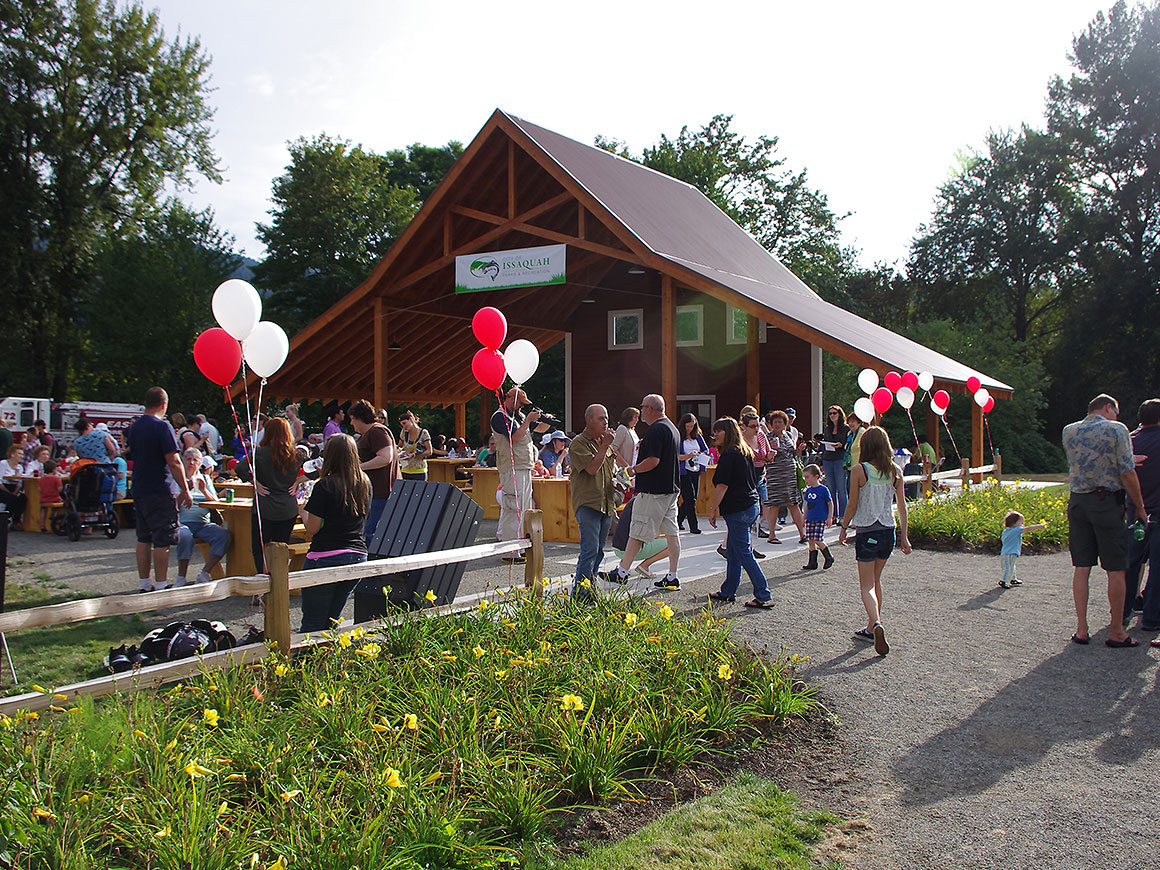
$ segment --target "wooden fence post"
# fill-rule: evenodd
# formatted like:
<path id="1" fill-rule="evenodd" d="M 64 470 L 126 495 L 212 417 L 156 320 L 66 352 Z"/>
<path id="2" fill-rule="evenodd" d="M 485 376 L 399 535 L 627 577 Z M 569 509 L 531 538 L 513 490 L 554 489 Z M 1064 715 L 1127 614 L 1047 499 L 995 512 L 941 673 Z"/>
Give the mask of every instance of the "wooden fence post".
<path id="1" fill-rule="evenodd" d="M 964 492 L 969 490 L 971 481 L 969 468 L 970 469 L 969 461 L 963 463 L 961 470 L 961 484 Z"/>
<path id="2" fill-rule="evenodd" d="M 531 546 L 526 554 L 525 573 L 525 587 L 534 591 L 537 597 L 542 596 L 543 590 L 544 557 L 543 534 L 543 511 L 533 509 L 524 511 L 524 534 L 531 542 Z"/>
<path id="3" fill-rule="evenodd" d="M 1000 451 L 993 451 L 993 462 L 994 464 L 993 475 L 995 479 L 1001 481 L 1002 477 L 1002 463 Z"/>
<path id="4" fill-rule="evenodd" d="M 934 470 L 932 465 L 928 456 L 922 455 L 922 472 L 924 479 L 921 483 L 921 494 L 924 498 L 930 496 L 933 486 L 932 474 Z"/>
<path id="5" fill-rule="evenodd" d="M 265 597 L 265 624 L 264 631 L 266 644 L 281 654 L 289 657 L 291 650 L 291 635 L 289 605 L 289 577 L 290 555 L 288 545 L 281 542 L 269 542 L 265 548 L 265 560 L 270 579 L 270 590 Z"/>

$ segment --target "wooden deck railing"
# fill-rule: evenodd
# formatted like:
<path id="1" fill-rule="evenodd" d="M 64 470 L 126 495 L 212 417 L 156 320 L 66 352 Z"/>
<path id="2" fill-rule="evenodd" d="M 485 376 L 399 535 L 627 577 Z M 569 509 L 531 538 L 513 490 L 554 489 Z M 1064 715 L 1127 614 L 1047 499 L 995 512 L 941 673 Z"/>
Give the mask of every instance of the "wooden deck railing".
<path id="1" fill-rule="evenodd" d="M 996 480 L 1001 480 L 1002 474 L 1002 465 L 1000 452 L 995 451 L 992 464 L 974 467 L 964 465 L 962 468 L 939 472 L 935 472 L 928 459 L 924 457 L 923 464 L 923 473 L 914 475 L 904 475 L 903 480 L 904 484 L 922 483 L 922 496 L 928 496 L 933 489 L 935 481 L 959 478 L 964 489 L 969 489 L 972 482 L 980 483 L 984 474 L 990 473 Z"/>
<path id="2" fill-rule="evenodd" d="M 251 577 L 231 577 L 203 584 L 143 594 L 109 596 L 0 613 L 0 632 L 7 634 L 34 627 L 69 624 L 99 618 L 153 612 L 242 596 L 265 595 L 265 643 L 236 648 L 189 659 L 157 664 L 53 689 L 46 693 L 34 692 L 0 698 L 0 714 L 8 715 L 20 709 L 37 711 L 72 703 L 78 698 L 151 688 L 205 671 L 226 669 L 237 664 L 258 661 L 273 652 L 294 650 L 290 619 L 290 591 L 356 578 L 380 577 L 442 565 L 473 561 L 523 550 L 527 556 L 524 574 L 524 590 L 541 595 L 544 563 L 542 513 L 537 510 L 524 511 L 525 538 L 335 567 L 291 572 L 289 546 L 274 541 L 264 550 L 270 574 Z M 474 605 L 451 604 L 420 611 L 423 616 L 453 614 Z"/>

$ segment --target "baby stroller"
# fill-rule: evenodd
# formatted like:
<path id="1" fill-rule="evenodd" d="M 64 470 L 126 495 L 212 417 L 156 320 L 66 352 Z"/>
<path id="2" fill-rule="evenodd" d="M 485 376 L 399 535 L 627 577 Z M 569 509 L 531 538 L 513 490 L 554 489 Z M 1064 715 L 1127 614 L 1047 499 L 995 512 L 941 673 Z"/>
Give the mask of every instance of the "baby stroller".
<path id="1" fill-rule="evenodd" d="M 65 512 L 53 517 L 52 528 L 56 534 L 68 537 L 70 541 L 78 541 L 84 527 L 103 528 L 107 537 L 111 539 L 118 537 L 119 521 L 112 506 L 115 496 L 117 469 L 113 464 L 91 464 L 77 470 L 62 491 L 62 496 Z"/>

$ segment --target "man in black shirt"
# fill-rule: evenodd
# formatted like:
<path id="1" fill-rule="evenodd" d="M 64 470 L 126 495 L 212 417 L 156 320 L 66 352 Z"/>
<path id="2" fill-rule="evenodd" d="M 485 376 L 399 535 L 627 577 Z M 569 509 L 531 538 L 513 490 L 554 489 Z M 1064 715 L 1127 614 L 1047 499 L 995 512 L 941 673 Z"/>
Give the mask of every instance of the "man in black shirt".
<path id="1" fill-rule="evenodd" d="M 638 447 L 637 464 L 628 470 L 635 475 L 634 488 L 637 492 L 627 546 L 620 565 L 607 575 L 610 582 L 623 583 L 628 579 L 628 570 L 644 543 L 663 535 L 667 541 L 669 557 L 669 572 L 655 584 L 658 588 L 679 589 L 678 568 L 680 549 L 677 521 L 677 503 L 679 491 L 679 470 L 678 461 L 680 438 L 677 428 L 666 416 L 663 397 L 650 393 L 641 402 L 641 418 L 649 426 Z"/>

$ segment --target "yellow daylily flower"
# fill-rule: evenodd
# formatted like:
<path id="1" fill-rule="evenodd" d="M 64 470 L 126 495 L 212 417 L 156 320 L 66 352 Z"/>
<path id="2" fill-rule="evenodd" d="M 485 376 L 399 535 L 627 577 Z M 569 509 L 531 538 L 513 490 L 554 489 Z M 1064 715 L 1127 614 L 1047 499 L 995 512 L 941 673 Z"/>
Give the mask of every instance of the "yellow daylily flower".
<path id="1" fill-rule="evenodd" d="M 419 729 L 419 725 L 417 715 L 408 713 L 404 715 L 404 729 L 416 731 Z"/>
<path id="2" fill-rule="evenodd" d="M 286 866 L 282 860 L 280 856 L 275 862 L 267 867 L 267 870 L 286 870 Z"/>
<path id="3" fill-rule="evenodd" d="M 349 648 L 352 644 L 352 640 L 349 632 L 340 634 L 338 638 L 338 643 L 341 648 Z"/>
<path id="4" fill-rule="evenodd" d="M 177 742 L 177 738 L 173 738 L 169 743 L 167 743 L 163 750 L 164 753 L 168 753 L 172 751 L 176 748 Z"/>
<path id="5" fill-rule="evenodd" d="M 592 585 L 590 578 L 585 577 L 580 580 L 580 587 L 584 589 L 590 589 Z"/>
<path id="6" fill-rule="evenodd" d="M 476 659 L 483 657 L 488 652 L 482 648 L 477 644 L 472 651 Z"/>
<path id="7" fill-rule="evenodd" d="M 317 703 L 319 707 L 326 707 L 332 703 L 332 698 L 327 692 L 319 692 L 317 699 Z"/>
<path id="8" fill-rule="evenodd" d="M 212 708 L 206 708 L 203 713 L 203 724 L 207 727 L 217 727 L 220 718 L 217 710 Z"/>
<path id="9" fill-rule="evenodd" d="M 479 604 L 478 608 L 481 613 L 486 611 L 492 605 L 490 601 L 486 599 L 482 599 Z"/>
<path id="10" fill-rule="evenodd" d="M 447 651 L 442 652 L 442 657 L 445 661 L 452 662 L 457 661 L 457 656 L 454 655 Z"/>
<path id="11" fill-rule="evenodd" d="M 147 734 L 143 731 L 139 729 L 134 729 L 133 734 L 138 737 L 144 739 L 147 737 Z"/>
<path id="12" fill-rule="evenodd" d="M 375 643 L 369 643 L 356 650 L 356 654 L 366 657 L 368 659 L 374 659 L 378 657 L 381 651 L 381 646 Z"/>
<path id="13" fill-rule="evenodd" d="M 353 639 L 361 639 L 366 636 L 367 632 L 365 628 L 356 628 L 351 630 L 350 634 Z"/>
<path id="14" fill-rule="evenodd" d="M 301 794 L 301 790 L 293 790 L 289 791 L 285 791 L 280 794 L 280 798 L 283 803 L 288 803 Z"/>
<path id="15" fill-rule="evenodd" d="M 423 597 L 429 602 L 434 603 L 436 599 L 436 597 L 432 590 L 428 590 Z"/>
<path id="16" fill-rule="evenodd" d="M 172 834 L 171 825 L 167 825 L 155 831 L 155 837 L 159 838 L 163 838 L 170 837 Z"/>
<path id="17" fill-rule="evenodd" d="M 722 663 L 717 670 L 717 676 L 723 681 L 730 681 L 733 677 L 733 671 L 729 665 Z"/>
<path id="18" fill-rule="evenodd" d="M 217 812 L 217 818 L 227 813 L 229 809 L 227 801 L 223 801 L 220 806 Z"/>
<path id="19" fill-rule="evenodd" d="M 624 619 L 624 623 L 627 627 L 631 628 L 636 626 L 638 619 L 635 613 L 630 612 L 625 614 Z"/>
<path id="20" fill-rule="evenodd" d="M 67 700 L 67 695 L 62 693 L 57 693 L 53 695 L 53 700 Z"/>
<path id="21" fill-rule="evenodd" d="M 403 788 L 405 785 L 400 776 L 398 771 L 391 767 L 387 767 L 384 772 L 385 784 L 390 788 Z"/>
<path id="22" fill-rule="evenodd" d="M 245 774 L 237 773 L 226 776 L 225 779 L 228 782 L 245 782 L 247 778 Z"/>
<path id="23" fill-rule="evenodd" d="M 497 679 L 502 679 L 506 677 L 508 671 L 506 669 L 502 670 L 495 670 L 492 675 Z"/>
<path id="24" fill-rule="evenodd" d="M 202 776 L 212 775 L 215 772 L 202 766 L 196 760 L 192 760 L 188 764 L 184 766 L 183 770 L 193 779 Z"/>
<path id="25" fill-rule="evenodd" d="M 389 727 L 383 724 L 373 722 L 369 724 L 371 728 L 374 732 L 379 733 L 387 732 L 391 730 Z"/>
<path id="26" fill-rule="evenodd" d="M 57 818 L 53 813 L 38 806 L 34 808 L 33 813 L 34 817 L 48 820 Z"/>
<path id="27" fill-rule="evenodd" d="M 280 677 L 284 677 L 288 673 L 290 669 L 288 665 L 284 664 L 280 664 L 275 667 L 275 672 L 276 676 Z"/>
<path id="28" fill-rule="evenodd" d="M 659 609 L 658 613 L 664 620 L 670 620 L 674 616 L 675 612 L 671 607 L 666 604 Z"/>
<path id="29" fill-rule="evenodd" d="M 583 700 L 580 696 L 570 694 L 566 694 L 560 698 L 560 709 L 564 711 L 582 711 L 585 707 Z"/>
<path id="30" fill-rule="evenodd" d="M 33 691 L 43 694 L 51 694 L 48 690 L 37 684 L 33 684 L 31 687 Z"/>
<path id="31" fill-rule="evenodd" d="M 91 796 L 87 793 L 84 793 L 73 799 L 71 802 L 77 804 L 85 804 L 89 802 Z"/>

